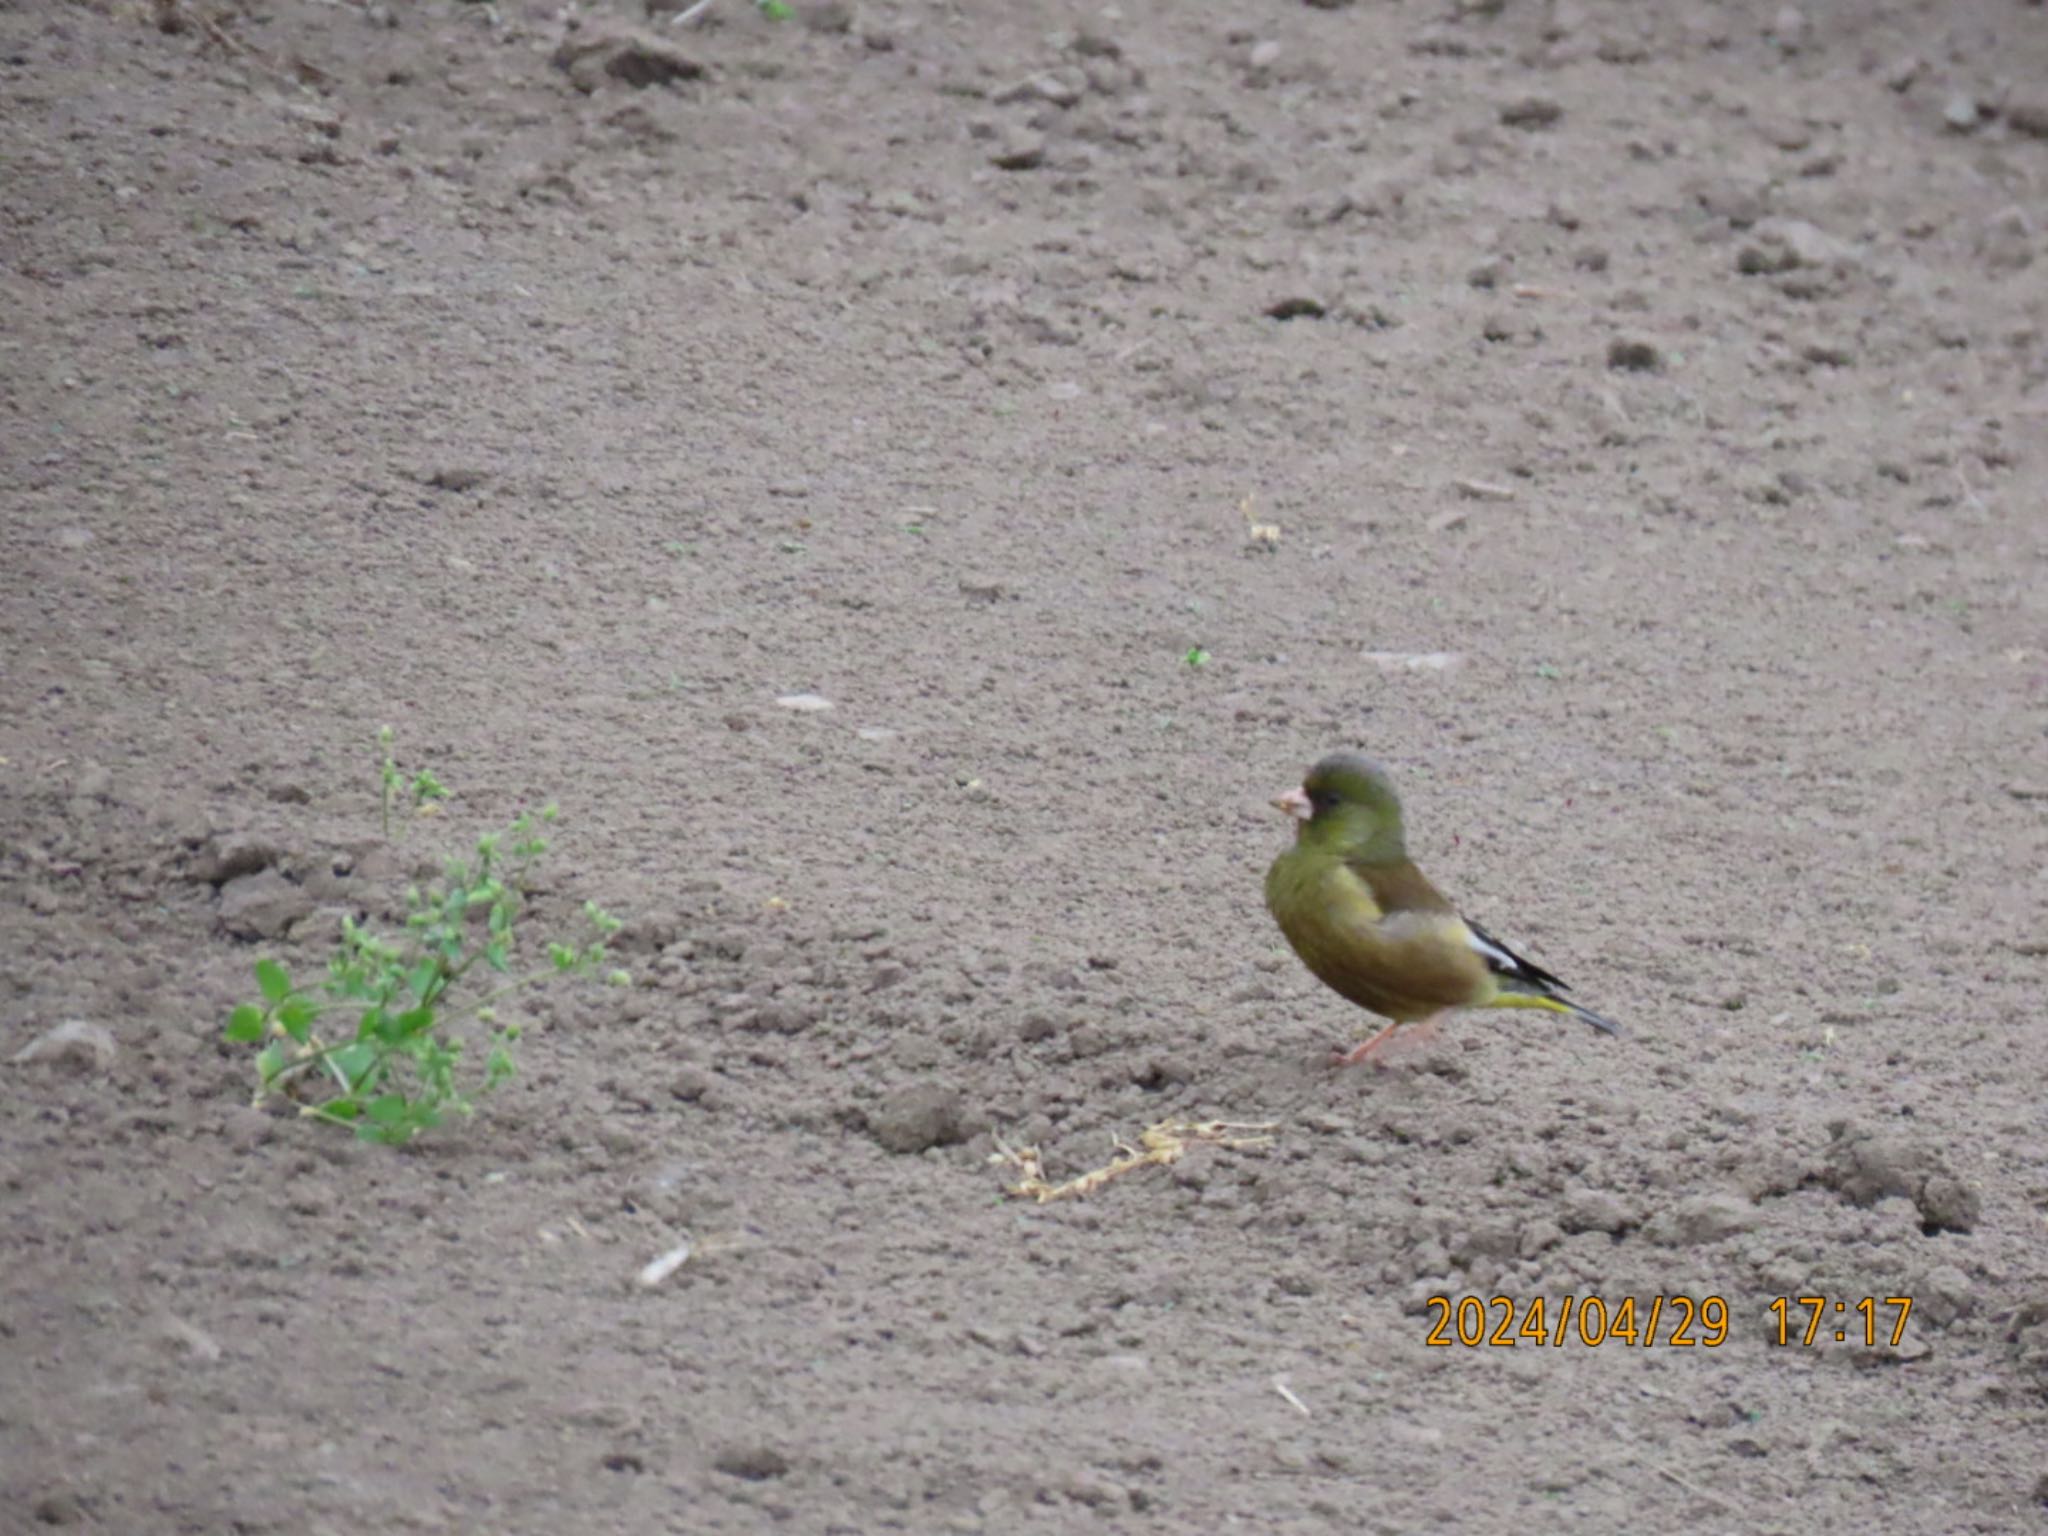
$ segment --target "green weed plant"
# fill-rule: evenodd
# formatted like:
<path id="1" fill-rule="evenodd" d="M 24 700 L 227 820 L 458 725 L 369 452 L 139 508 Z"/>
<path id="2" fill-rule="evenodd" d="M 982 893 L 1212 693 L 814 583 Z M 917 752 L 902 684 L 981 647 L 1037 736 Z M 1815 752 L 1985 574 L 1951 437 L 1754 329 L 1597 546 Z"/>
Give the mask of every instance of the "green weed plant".
<path id="1" fill-rule="evenodd" d="M 256 1046 L 257 1105 L 282 1095 L 299 1103 L 300 1114 L 349 1128 L 366 1140 L 398 1146 L 456 1114 L 473 1114 L 475 1099 L 511 1079 L 520 1025 L 499 1020 L 498 1004 L 548 977 L 593 973 L 607 963 L 607 942 L 621 922 L 590 901 L 582 908 L 589 932 L 580 942 L 546 941 L 546 963 L 521 966 L 520 920 L 533 868 L 549 846 L 541 833 L 558 815 L 551 804 L 477 840 L 473 857 L 449 859 L 440 880 L 408 888 L 406 928 L 396 937 L 382 937 L 346 916 L 323 980 L 301 986 L 273 956 L 257 960 L 254 970 L 260 999 L 235 1007 L 224 1032 L 228 1041 Z M 383 823 L 388 837 L 395 810 L 407 809 L 415 816 L 436 810 L 449 792 L 429 771 L 407 776 L 396 767 L 388 727 L 380 734 Z M 462 1072 L 466 1023 L 492 1031 L 481 1075 Z M 626 973 L 612 970 L 606 979 L 625 985 Z"/>

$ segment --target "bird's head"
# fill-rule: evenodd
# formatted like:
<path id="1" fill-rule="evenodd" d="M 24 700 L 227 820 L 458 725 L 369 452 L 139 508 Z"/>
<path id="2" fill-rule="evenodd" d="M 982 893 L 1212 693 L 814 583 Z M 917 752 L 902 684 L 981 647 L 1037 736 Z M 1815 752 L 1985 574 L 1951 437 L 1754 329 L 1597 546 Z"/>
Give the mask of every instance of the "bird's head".
<path id="1" fill-rule="evenodd" d="M 1401 807 L 1389 778 L 1379 765 L 1356 753 L 1335 753 L 1314 764 L 1300 786 L 1274 798 L 1273 805 L 1297 820 L 1297 840 L 1345 858 L 1367 863 L 1394 862 L 1406 857 Z"/>

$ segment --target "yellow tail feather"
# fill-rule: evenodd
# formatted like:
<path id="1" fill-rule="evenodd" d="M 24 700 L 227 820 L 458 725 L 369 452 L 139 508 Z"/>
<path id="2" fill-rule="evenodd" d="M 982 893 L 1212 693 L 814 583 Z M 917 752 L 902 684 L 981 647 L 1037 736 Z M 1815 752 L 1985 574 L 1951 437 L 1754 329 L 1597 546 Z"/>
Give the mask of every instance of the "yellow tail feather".
<path id="1" fill-rule="evenodd" d="M 1573 1006 L 1555 998 L 1532 993 L 1501 991 L 1482 1006 L 1490 1008 L 1533 1009 L 1571 1014 L 1578 1011 Z"/>
<path id="2" fill-rule="evenodd" d="M 1578 1018 L 1604 1033 L 1620 1034 L 1619 1026 L 1590 1010 L 1568 1001 L 1544 994 L 1502 989 L 1480 1007 L 1493 1008 L 1531 1009 L 1561 1013 Z"/>

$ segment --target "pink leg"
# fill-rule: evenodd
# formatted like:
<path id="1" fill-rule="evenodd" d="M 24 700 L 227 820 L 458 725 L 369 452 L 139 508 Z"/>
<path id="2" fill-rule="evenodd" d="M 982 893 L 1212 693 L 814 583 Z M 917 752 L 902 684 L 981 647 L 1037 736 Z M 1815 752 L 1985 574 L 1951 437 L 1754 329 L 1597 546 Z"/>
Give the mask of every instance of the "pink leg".
<path id="1" fill-rule="evenodd" d="M 1409 1028 L 1403 1020 L 1392 1023 L 1363 1043 L 1336 1056 L 1333 1064 L 1338 1067 L 1362 1064 L 1370 1060 L 1383 1067 L 1394 1045 L 1396 1033 L 1408 1027 L 1408 1032 L 1399 1040 L 1403 1055 L 1410 1048 L 1423 1045 L 1433 1039 L 1439 1028 L 1442 1014 L 1438 1013 L 1416 1022 Z"/>
<path id="2" fill-rule="evenodd" d="M 1336 1053 L 1332 1064 L 1339 1068 L 1361 1064 L 1368 1060 L 1389 1041 L 1403 1025 L 1398 1021 L 1390 1024 L 1365 1042 L 1347 1051 Z"/>
<path id="3" fill-rule="evenodd" d="M 1404 1038 L 1403 1043 L 1421 1047 L 1433 1043 L 1440 1031 L 1441 1022 L 1445 1015 L 1441 1012 L 1415 1023 Z"/>

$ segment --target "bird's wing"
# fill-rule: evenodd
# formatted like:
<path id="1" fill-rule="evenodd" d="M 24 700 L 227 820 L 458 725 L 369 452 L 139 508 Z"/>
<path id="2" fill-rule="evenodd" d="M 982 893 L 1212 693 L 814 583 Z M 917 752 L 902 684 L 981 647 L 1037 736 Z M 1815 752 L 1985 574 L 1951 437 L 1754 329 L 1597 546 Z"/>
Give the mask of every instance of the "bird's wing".
<path id="1" fill-rule="evenodd" d="M 1371 863 L 1352 859 L 1347 866 L 1367 888 L 1380 911 L 1388 915 L 1407 913 L 1452 914 L 1454 907 L 1411 861 Z"/>
<path id="2" fill-rule="evenodd" d="M 1482 957 L 1489 971 L 1499 978 L 1539 991 L 1568 991 L 1563 980 L 1520 955 L 1482 929 L 1479 925 L 1457 914 L 1453 906 L 1412 862 L 1370 863 L 1351 861 L 1349 866 L 1369 890 L 1382 917 L 1392 930 L 1412 928 L 1415 917 L 1452 918 L 1463 929 L 1470 947 Z"/>
<path id="3" fill-rule="evenodd" d="M 1545 991 L 1567 992 L 1569 986 L 1558 977 L 1513 951 L 1487 933 L 1476 923 L 1467 918 L 1463 922 L 1470 935 L 1473 948 L 1485 959 L 1489 969 L 1497 976 Z"/>

